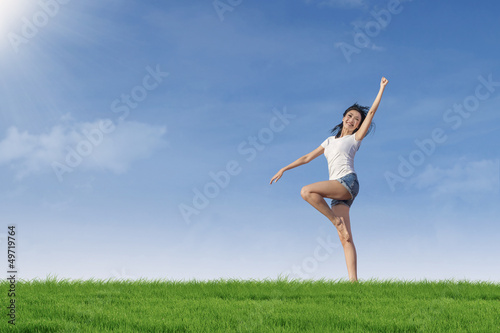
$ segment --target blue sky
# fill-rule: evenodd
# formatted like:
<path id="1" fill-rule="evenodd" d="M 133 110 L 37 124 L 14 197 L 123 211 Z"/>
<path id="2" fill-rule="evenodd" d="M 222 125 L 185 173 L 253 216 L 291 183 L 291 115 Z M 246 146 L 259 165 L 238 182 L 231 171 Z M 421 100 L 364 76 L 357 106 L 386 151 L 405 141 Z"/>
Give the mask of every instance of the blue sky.
<path id="1" fill-rule="evenodd" d="M 15 223 L 18 231 L 18 268 L 20 278 L 137 278 L 160 279 L 275 278 L 284 273 L 293 278 L 329 279 L 348 278 L 343 252 L 333 225 L 300 197 L 301 186 L 328 179 L 326 159 L 322 156 L 308 164 L 286 172 L 277 184 L 269 185 L 269 180 L 280 168 L 318 147 L 341 118 L 342 111 L 355 102 L 370 106 L 377 93 L 382 75 L 390 80 L 375 119 L 376 130 L 364 139 L 355 161 L 361 190 L 351 209 L 353 237 L 358 251 L 358 278 L 363 279 L 462 279 L 499 281 L 500 149 L 498 143 L 500 94 L 499 47 L 493 34 L 500 28 L 497 17 L 500 5 L 490 0 L 479 6 L 467 2 L 335 0 L 222 1 L 198 0 L 172 2 L 150 1 L 16 1 L 3 3 L 0 48 L 0 178 L 1 241 L 5 249 L 7 226 Z"/>

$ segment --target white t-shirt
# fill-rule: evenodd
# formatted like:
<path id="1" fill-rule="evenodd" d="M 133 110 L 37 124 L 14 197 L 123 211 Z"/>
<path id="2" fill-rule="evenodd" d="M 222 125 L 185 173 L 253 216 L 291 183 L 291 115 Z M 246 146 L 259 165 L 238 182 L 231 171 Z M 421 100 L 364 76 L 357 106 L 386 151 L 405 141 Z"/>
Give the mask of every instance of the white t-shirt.
<path id="1" fill-rule="evenodd" d="M 324 149 L 324 154 L 328 162 L 329 174 L 329 180 L 334 180 L 342 177 L 350 173 L 355 173 L 354 166 L 354 158 L 355 154 L 360 147 L 361 141 L 357 141 L 355 138 L 355 133 L 350 135 L 347 135 L 340 138 L 336 138 L 333 136 L 328 137 L 321 145 Z"/>

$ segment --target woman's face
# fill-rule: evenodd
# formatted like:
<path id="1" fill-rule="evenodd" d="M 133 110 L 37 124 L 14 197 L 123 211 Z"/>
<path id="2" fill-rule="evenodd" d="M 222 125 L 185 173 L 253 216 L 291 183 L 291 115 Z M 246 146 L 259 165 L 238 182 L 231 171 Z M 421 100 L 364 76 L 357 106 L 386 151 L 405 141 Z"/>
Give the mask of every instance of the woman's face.
<path id="1" fill-rule="evenodd" d="M 358 111 L 354 110 L 349 110 L 346 114 L 343 119 L 343 127 L 347 129 L 350 133 L 351 132 L 355 130 L 360 126 L 361 120 L 361 115 Z"/>

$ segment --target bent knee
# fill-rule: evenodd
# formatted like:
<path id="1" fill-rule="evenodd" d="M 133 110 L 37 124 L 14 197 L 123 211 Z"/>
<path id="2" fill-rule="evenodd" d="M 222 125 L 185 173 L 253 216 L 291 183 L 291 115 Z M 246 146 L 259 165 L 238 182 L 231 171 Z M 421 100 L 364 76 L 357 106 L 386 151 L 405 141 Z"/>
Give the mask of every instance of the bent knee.
<path id="1" fill-rule="evenodd" d="M 306 200 L 308 198 L 311 193 L 311 191 L 309 187 L 308 186 L 304 186 L 304 188 L 303 186 L 300 193 L 303 199 Z"/>
<path id="2" fill-rule="evenodd" d="M 344 249 L 345 249 L 346 246 L 351 247 L 355 246 L 354 245 L 354 243 L 353 238 L 351 233 L 348 240 L 347 238 L 347 240 L 341 237 L 340 238 L 341 243 Z"/>

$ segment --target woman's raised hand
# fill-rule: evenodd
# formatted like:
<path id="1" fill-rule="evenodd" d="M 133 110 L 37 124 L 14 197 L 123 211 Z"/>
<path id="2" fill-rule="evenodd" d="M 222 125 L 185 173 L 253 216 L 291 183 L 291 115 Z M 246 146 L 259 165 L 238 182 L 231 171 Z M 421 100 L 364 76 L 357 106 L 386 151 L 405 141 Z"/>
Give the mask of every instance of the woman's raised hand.
<path id="1" fill-rule="evenodd" d="M 274 182 L 272 181 L 277 182 L 282 176 L 284 171 L 283 170 L 279 170 L 281 171 L 278 171 L 278 173 L 276 173 L 275 177 L 274 175 L 270 182 L 271 185 Z"/>
<path id="2" fill-rule="evenodd" d="M 380 84 L 381 88 L 385 88 L 385 87 L 389 81 L 384 77 L 382 77 Z"/>

